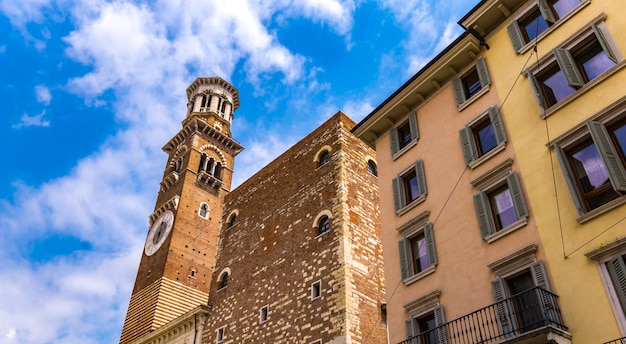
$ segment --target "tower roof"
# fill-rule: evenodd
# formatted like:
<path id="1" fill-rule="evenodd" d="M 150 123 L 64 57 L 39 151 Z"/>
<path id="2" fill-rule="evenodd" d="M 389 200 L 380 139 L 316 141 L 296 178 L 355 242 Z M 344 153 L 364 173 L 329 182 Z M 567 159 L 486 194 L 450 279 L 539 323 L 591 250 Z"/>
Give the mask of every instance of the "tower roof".
<path id="1" fill-rule="evenodd" d="M 226 81 L 218 76 L 213 77 L 202 77 L 198 78 L 187 88 L 186 93 L 189 100 L 192 95 L 201 85 L 206 85 L 215 84 L 221 86 L 227 90 L 232 93 L 233 99 L 233 111 L 237 109 L 240 104 L 239 99 L 238 92 L 237 88 L 236 88 Z"/>

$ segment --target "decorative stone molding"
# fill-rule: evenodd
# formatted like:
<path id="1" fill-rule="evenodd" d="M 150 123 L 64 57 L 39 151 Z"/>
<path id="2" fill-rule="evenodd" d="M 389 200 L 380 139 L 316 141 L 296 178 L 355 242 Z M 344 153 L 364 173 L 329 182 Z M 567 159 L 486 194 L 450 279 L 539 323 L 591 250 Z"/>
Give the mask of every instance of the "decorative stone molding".
<path id="1" fill-rule="evenodd" d="M 216 146 L 211 144 L 206 144 L 199 148 L 200 152 L 203 152 L 209 150 L 211 150 L 215 152 L 219 157 L 221 161 L 221 164 L 223 168 L 227 168 L 226 160 L 224 155 L 222 151 Z"/>
<path id="2" fill-rule="evenodd" d="M 199 172 L 197 176 L 197 182 L 203 185 L 208 186 L 212 188 L 218 188 L 222 186 L 223 185 L 223 181 L 210 174 L 205 171 L 199 171 Z"/>
<path id="3" fill-rule="evenodd" d="M 407 222 L 398 227 L 397 230 L 404 237 L 410 237 L 417 230 L 423 228 L 426 223 L 428 222 L 428 218 L 430 214 L 430 210 L 426 210 L 411 219 Z"/>
<path id="4" fill-rule="evenodd" d="M 622 237 L 617 239 L 609 244 L 600 244 L 600 247 L 596 249 L 589 252 L 585 253 L 585 256 L 600 263 L 605 262 L 614 257 L 626 251 L 626 237 Z"/>
<path id="5" fill-rule="evenodd" d="M 487 172 L 471 181 L 470 182 L 472 186 L 479 190 L 483 190 L 487 189 L 491 187 L 505 178 L 511 171 L 511 167 L 514 161 L 510 158 L 506 159 Z"/>
<path id="6" fill-rule="evenodd" d="M 172 171 L 161 181 L 160 186 L 160 191 L 163 192 L 167 191 L 167 190 L 179 180 L 179 175 L 176 171 Z"/>
<path id="7" fill-rule="evenodd" d="M 439 304 L 439 297 L 441 294 L 441 290 L 437 289 L 426 294 L 402 306 L 408 311 L 410 317 L 415 317 L 433 309 L 433 308 Z"/>
<path id="8" fill-rule="evenodd" d="M 161 214 L 167 210 L 170 210 L 174 212 L 176 211 L 179 203 L 180 198 L 181 197 L 177 195 L 172 198 L 166 202 L 160 207 L 153 212 L 149 217 L 149 225 L 151 226 L 154 222 Z"/>
<path id="9" fill-rule="evenodd" d="M 538 246 L 535 244 L 531 244 L 527 246 L 491 263 L 487 265 L 495 274 L 496 276 L 501 277 L 507 276 L 516 271 L 526 267 L 536 261 L 536 256 L 535 256 Z"/>

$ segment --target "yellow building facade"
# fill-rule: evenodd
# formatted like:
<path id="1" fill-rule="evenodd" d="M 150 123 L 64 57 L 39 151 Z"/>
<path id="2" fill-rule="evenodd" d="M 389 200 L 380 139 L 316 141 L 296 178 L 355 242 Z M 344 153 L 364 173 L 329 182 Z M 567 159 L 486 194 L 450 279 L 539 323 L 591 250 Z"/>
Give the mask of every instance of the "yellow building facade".
<path id="1" fill-rule="evenodd" d="M 459 23 L 484 37 L 489 48 L 484 53 L 490 64 L 490 72 L 500 95 L 508 94 L 502 105 L 502 113 L 526 190 L 527 201 L 531 209 L 551 272 L 551 281 L 558 292 L 562 313 L 574 343 L 602 343 L 626 336 L 626 286 L 624 256 L 626 252 L 626 132 L 626 74 L 624 56 L 626 49 L 626 26 L 621 18 L 626 11 L 626 2 L 613 0 L 506 1 L 482 1 Z"/>

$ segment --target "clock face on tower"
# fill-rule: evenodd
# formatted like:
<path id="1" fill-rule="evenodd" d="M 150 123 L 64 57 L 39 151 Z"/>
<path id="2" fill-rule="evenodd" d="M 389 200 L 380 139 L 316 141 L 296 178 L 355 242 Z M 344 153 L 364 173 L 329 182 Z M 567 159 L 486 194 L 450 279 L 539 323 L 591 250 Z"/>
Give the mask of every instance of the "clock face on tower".
<path id="1" fill-rule="evenodd" d="M 152 225 L 150 229 L 146 240 L 145 247 L 145 254 L 149 256 L 153 255 L 160 247 L 163 243 L 171 230 L 174 218 L 174 214 L 169 210 L 168 210 L 161 214 L 158 218 Z"/>

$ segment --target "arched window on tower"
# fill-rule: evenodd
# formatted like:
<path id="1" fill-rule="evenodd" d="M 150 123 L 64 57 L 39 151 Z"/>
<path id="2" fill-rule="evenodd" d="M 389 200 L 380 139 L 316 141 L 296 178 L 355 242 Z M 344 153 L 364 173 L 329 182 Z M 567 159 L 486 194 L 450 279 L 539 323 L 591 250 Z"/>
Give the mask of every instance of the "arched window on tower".
<path id="1" fill-rule="evenodd" d="M 224 271 L 220 277 L 219 281 L 218 282 L 218 290 L 221 289 L 225 288 L 228 284 L 229 273 L 226 271 Z"/>
<path id="2" fill-rule="evenodd" d="M 377 176 L 377 167 L 376 163 L 372 160 L 368 160 L 367 164 L 368 168 L 368 172 L 374 176 Z"/>
<path id="3" fill-rule="evenodd" d="M 329 161 L 329 154 L 328 150 L 325 150 L 320 153 L 319 158 L 318 167 L 319 167 L 325 164 Z"/>
<path id="4" fill-rule="evenodd" d="M 209 107 L 210 97 L 210 95 L 206 95 L 206 94 L 202 96 L 202 98 L 200 112 L 207 112 Z"/>
<path id="5" fill-rule="evenodd" d="M 205 171 L 209 174 L 213 174 L 214 165 L 215 161 L 213 157 L 209 158 L 206 164 L 206 166 Z"/>
<path id="6" fill-rule="evenodd" d="M 205 219 L 208 219 L 209 213 L 209 208 L 207 204 L 206 203 L 202 203 L 198 211 L 198 215 L 201 217 Z"/>
<path id="7" fill-rule="evenodd" d="M 318 226 L 318 235 L 320 235 L 329 231 L 329 217 L 325 215 L 319 219 Z"/>
<path id="8" fill-rule="evenodd" d="M 174 171 L 178 173 L 180 173 L 182 171 L 183 161 L 183 157 L 179 157 L 175 163 L 174 166 Z"/>
<path id="9" fill-rule="evenodd" d="M 235 213 L 233 213 L 230 217 L 227 223 L 227 228 L 229 228 L 233 227 L 236 222 L 236 218 L 237 214 Z"/>
<path id="10" fill-rule="evenodd" d="M 214 177 L 220 180 L 221 180 L 221 176 L 222 168 L 221 163 L 218 162 L 215 166 L 214 173 Z"/>
<path id="11" fill-rule="evenodd" d="M 204 153 L 202 153 L 200 161 L 200 163 L 199 167 L 198 172 L 207 170 L 206 169 L 207 157 L 208 156 Z"/>
<path id="12" fill-rule="evenodd" d="M 225 116 L 225 111 L 227 102 L 225 101 L 223 101 L 221 107 L 220 112 L 222 117 L 224 118 Z"/>

